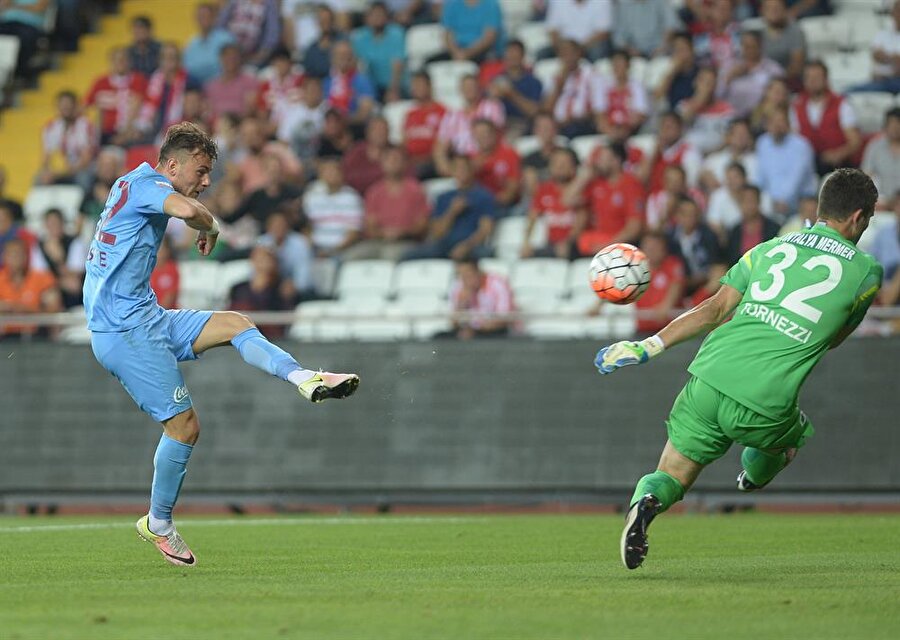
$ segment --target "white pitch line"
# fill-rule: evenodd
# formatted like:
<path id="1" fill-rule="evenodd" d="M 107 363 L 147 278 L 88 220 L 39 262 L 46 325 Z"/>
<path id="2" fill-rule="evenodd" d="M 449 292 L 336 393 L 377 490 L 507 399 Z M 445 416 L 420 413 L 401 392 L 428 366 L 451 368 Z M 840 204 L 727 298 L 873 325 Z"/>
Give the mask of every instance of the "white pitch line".
<path id="1" fill-rule="evenodd" d="M 483 522 L 485 518 L 473 517 L 376 517 L 369 518 L 343 518 L 337 517 L 327 518 L 265 519 L 235 519 L 191 520 L 179 521 L 185 527 L 212 526 L 309 526 L 364 525 L 413 524 L 454 524 Z M 10 533 L 56 532 L 127 528 L 134 528 L 134 523 L 112 522 L 110 523 L 91 523 L 59 525 L 0 527 L 0 534 Z"/>

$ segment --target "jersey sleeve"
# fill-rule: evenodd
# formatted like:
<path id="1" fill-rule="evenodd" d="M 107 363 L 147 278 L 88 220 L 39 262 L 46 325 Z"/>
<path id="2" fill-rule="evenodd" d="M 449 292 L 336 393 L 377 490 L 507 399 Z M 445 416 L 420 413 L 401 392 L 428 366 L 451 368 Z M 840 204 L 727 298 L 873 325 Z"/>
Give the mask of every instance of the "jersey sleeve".
<path id="1" fill-rule="evenodd" d="M 854 328 L 860 324 L 869 308 L 874 300 L 876 295 L 882 284 L 883 278 L 883 267 L 878 263 L 874 261 L 866 276 L 861 283 L 856 293 L 850 315 L 847 321 L 847 326 Z"/>
<path id="2" fill-rule="evenodd" d="M 749 284 L 753 263 L 755 248 L 746 252 L 727 272 L 720 280 L 721 284 L 730 286 L 744 294 Z"/>
<path id="3" fill-rule="evenodd" d="M 164 215 L 164 202 L 167 197 L 175 192 L 171 184 L 164 180 L 152 177 L 148 177 L 137 180 L 133 183 L 130 196 L 133 205 L 139 213 L 147 215 Z"/>

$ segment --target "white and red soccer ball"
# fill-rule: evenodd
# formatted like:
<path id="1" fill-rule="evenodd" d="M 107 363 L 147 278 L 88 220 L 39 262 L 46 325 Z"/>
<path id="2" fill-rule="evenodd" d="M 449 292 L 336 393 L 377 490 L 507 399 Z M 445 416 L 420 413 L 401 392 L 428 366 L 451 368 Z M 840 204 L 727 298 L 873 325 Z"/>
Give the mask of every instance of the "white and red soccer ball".
<path id="1" fill-rule="evenodd" d="M 644 293 L 650 284 L 651 274 L 647 256 L 638 248 L 628 243 L 614 243 L 600 250 L 593 258 L 590 265 L 590 283 L 593 290 L 601 300 L 621 305 L 633 303 Z"/>

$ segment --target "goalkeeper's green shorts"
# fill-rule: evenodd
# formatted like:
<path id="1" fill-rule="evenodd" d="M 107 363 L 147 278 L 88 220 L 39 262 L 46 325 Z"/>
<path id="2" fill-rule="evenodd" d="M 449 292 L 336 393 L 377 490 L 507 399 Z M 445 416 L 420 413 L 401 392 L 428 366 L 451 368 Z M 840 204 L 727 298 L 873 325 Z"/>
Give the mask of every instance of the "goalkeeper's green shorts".
<path id="1" fill-rule="evenodd" d="M 691 377 L 676 399 L 667 421 L 668 437 L 677 451 L 695 462 L 705 465 L 711 463 L 725 454 L 733 442 L 752 448 L 765 449 L 800 448 L 815 431 L 804 413 L 796 407 L 791 415 L 784 419 L 775 421 L 752 410 L 715 389 L 696 377 Z"/>

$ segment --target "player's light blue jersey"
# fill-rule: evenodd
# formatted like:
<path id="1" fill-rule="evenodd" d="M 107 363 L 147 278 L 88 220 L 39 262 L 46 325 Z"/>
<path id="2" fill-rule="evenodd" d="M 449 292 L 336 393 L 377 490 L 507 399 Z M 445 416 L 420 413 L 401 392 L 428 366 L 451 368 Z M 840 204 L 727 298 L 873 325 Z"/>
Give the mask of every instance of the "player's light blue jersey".
<path id="1" fill-rule="evenodd" d="M 84 287 L 84 304 L 89 330 L 101 332 L 127 331 L 149 320 L 161 311 L 149 283 L 151 273 L 156 264 L 158 249 L 164 235 L 169 217 L 164 214 L 163 203 L 174 191 L 172 183 L 146 163 L 142 163 L 139 167 L 118 179 L 111 190 L 101 216 L 88 254 Z"/>

